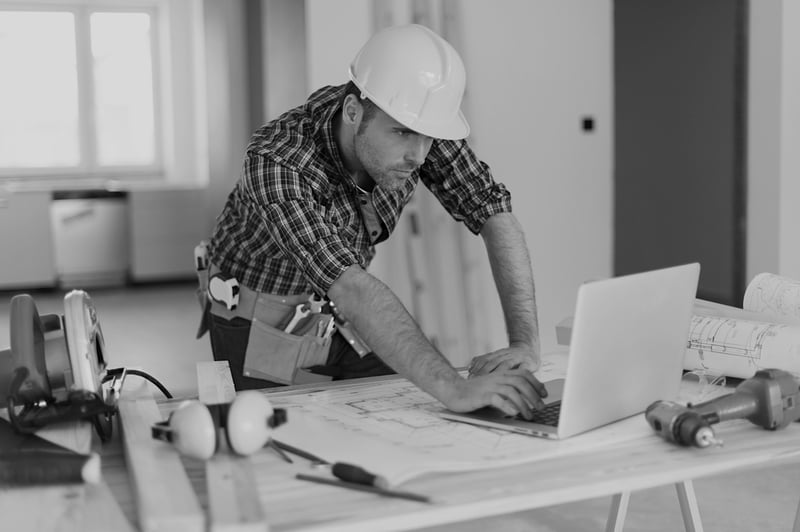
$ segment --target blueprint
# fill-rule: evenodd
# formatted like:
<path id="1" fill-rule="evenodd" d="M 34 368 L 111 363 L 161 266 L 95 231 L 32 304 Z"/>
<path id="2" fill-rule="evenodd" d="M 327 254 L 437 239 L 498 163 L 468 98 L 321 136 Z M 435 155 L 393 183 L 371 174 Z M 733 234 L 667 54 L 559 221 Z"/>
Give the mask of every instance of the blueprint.
<path id="1" fill-rule="evenodd" d="M 700 316 L 695 315 L 692 319 L 684 364 L 686 370 L 704 370 L 711 374 L 745 378 L 751 377 L 758 369 L 771 368 L 786 369 L 800 379 L 800 327 L 794 326 L 721 317 Z"/>
<path id="2" fill-rule="evenodd" d="M 289 422 L 275 430 L 275 439 L 310 452 L 331 462 L 338 461 L 354 463 L 382 476 L 391 484 L 397 484 L 419 475 L 431 472 L 456 471 L 513 465 L 640 437 L 651 437 L 651 431 L 642 416 L 637 416 L 558 442 L 445 420 L 438 415 L 443 409 L 441 404 L 405 379 L 306 391 L 302 394 L 270 393 L 269 398 L 274 405 L 287 408 Z M 536 375 L 543 381 L 564 376 L 565 356 L 552 358 L 545 355 L 543 366 Z"/>
<path id="3" fill-rule="evenodd" d="M 800 281 L 795 280 L 769 273 L 760 273 L 749 284 L 745 293 L 743 304 L 744 309 L 762 314 L 766 320 L 779 322 L 800 324 Z"/>
<path id="4" fill-rule="evenodd" d="M 789 371 L 800 379 L 800 282 L 772 274 L 763 273 L 756 276 L 746 290 L 742 309 L 697 300 L 690 328 L 684 365 L 685 369 L 706 371 L 711 374 L 747 378 L 752 376 L 758 369 L 777 368 Z"/>

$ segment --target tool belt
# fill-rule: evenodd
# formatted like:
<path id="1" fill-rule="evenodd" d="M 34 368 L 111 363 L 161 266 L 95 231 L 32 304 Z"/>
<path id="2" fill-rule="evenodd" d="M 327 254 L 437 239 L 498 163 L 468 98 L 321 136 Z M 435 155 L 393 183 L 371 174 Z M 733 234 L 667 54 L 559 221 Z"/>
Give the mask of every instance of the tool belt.
<path id="1" fill-rule="evenodd" d="M 229 320 L 237 317 L 250 321 L 251 326 L 244 359 L 244 376 L 263 379 L 284 384 L 295 384 L 315 379 L 302 369 L 326 364 L 330 350 L 332 333 L 338 331 L 362 357 L 371 351 L 348 324 L 333 314 L 334 306 L 310 293 L 284 296 L 254 291 L 242 285 L 219 269 L 215 264 L 208 262 L 205 268 L 198 268 L 198 300 L 203 310 L 204 321 L 207 313 Z M 201 323 L 198 333 L 198 339 L 207 331 L 207 323 Z"/>

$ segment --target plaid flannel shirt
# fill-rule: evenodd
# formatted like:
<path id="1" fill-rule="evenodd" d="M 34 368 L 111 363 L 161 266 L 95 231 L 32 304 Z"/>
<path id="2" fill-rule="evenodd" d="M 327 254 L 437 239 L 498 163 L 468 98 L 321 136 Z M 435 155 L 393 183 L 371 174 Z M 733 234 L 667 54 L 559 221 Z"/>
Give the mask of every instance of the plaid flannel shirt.
<path id="1" fill-rule="evenodd" d="M 372 191 L 372 201 L 383 230 L 382 236 L 376 240 L 367 232 L 359 204 L 358 190 L 343 166 L 334 137 L 333 118 L 342 105 L 343 86 L 323 88 L 312 94 L 304 105 L 291 110 L 256 131 L 246 151 L 241 178 L 230 194 L 214 228 L 211 241 L 211 259 L 224 271 L 252 290 L 282 295 L 313 292 L 324 295 L 343 271 L 354 264 L 367 268 L 375 253 L 374 245 L 393 231 L 405 205 L 409 202 L 420 178 L 455 220 L 462 222 L 477 235 L 486 221 L 492 214 L 511 211 L 510 194 L 503 184 L 495 182 L 487 165 L 478 160 L 465 141 L 434 140 L 425 162 L 400 190 L 390 191 L 377 187 Z"/>

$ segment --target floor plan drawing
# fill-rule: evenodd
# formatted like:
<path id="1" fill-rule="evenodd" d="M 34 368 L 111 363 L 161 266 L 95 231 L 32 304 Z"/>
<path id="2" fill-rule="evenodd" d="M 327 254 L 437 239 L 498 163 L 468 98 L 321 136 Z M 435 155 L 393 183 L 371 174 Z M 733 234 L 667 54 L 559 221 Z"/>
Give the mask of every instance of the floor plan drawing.
<path id="1" fill-rule="evenodd" d="M 737 356 L 749 358 L 757 361 L 761 359 L 764 339 L 767 335 L 774 335 L 774 330 L 777 326 L 771 324 L 731 319 L 722 319 L 704 316 L 693 316 L 691 324 L 688 347 L 697 351 L 701 359 L 707 353 L 723 353 L 729 356 Z"/>
<path id="2" fill-rule="evenodd" d="M 795 326 L 722 317 L 694 315 L 691 322 L 684 363 L 684 368 L 688 370 L 703 370 L 715 375 L 724 375 L 741 378 L 749 378 L 759 369 L 776 367 L 800 374 L 800 328 Z"/>
<path id="3" fill-rule="evenodd" d="M 349 385 L 297 395 L 276 393 L 268 395 L 273 405 L 287 408 L 288 422 L 276 431 L 275 438 L 329 460 L 352 462 L 380 474 L 394 484 L 431 471 L 454 471 L 519 464 L 573 451 L 577 449 L 651 435 L 646 422 L 638 416 L 561 442 L 555 442 L 538 438 L 446 420 L 438 416 L 444 406 L 405 379 Z M 537 375 L 544 381 L 563 376 L 565 363 L 546 362 Z"/>

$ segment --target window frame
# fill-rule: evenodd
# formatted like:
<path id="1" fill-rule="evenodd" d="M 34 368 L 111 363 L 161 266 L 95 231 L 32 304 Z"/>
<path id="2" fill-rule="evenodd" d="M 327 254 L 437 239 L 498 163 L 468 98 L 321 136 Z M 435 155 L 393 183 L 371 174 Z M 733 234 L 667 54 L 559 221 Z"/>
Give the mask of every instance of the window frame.
<path id="1" fill-rule="evenodd" d="M 79 162 L 77 166 L 23 167 L 0 167 L 0 182 L 20 182 L 29 184 L 53 182 L 56 186 L 60 183 L 68 182 L 166 180 L 165 159 L 167 118 L 165 112 L 167 93 L 161 75 L 166 47 L 162 46 L 161 39 L 165 18 L 160 0 L 29 0 L 25 2 L 0 0 L 0 11 L 43 12 L 68 12 L 74 15 L 78 97 L 77 108 L 78 114 Z M 150 39 L 153 100 L 154 148 L 154 163 L 145 165 L 99 165 L 97 158 L 97 130 L 94 107 L 95 103 L 90 26 L 90 18 L 93 13 L 145 13 L 151 17 Z"/>

